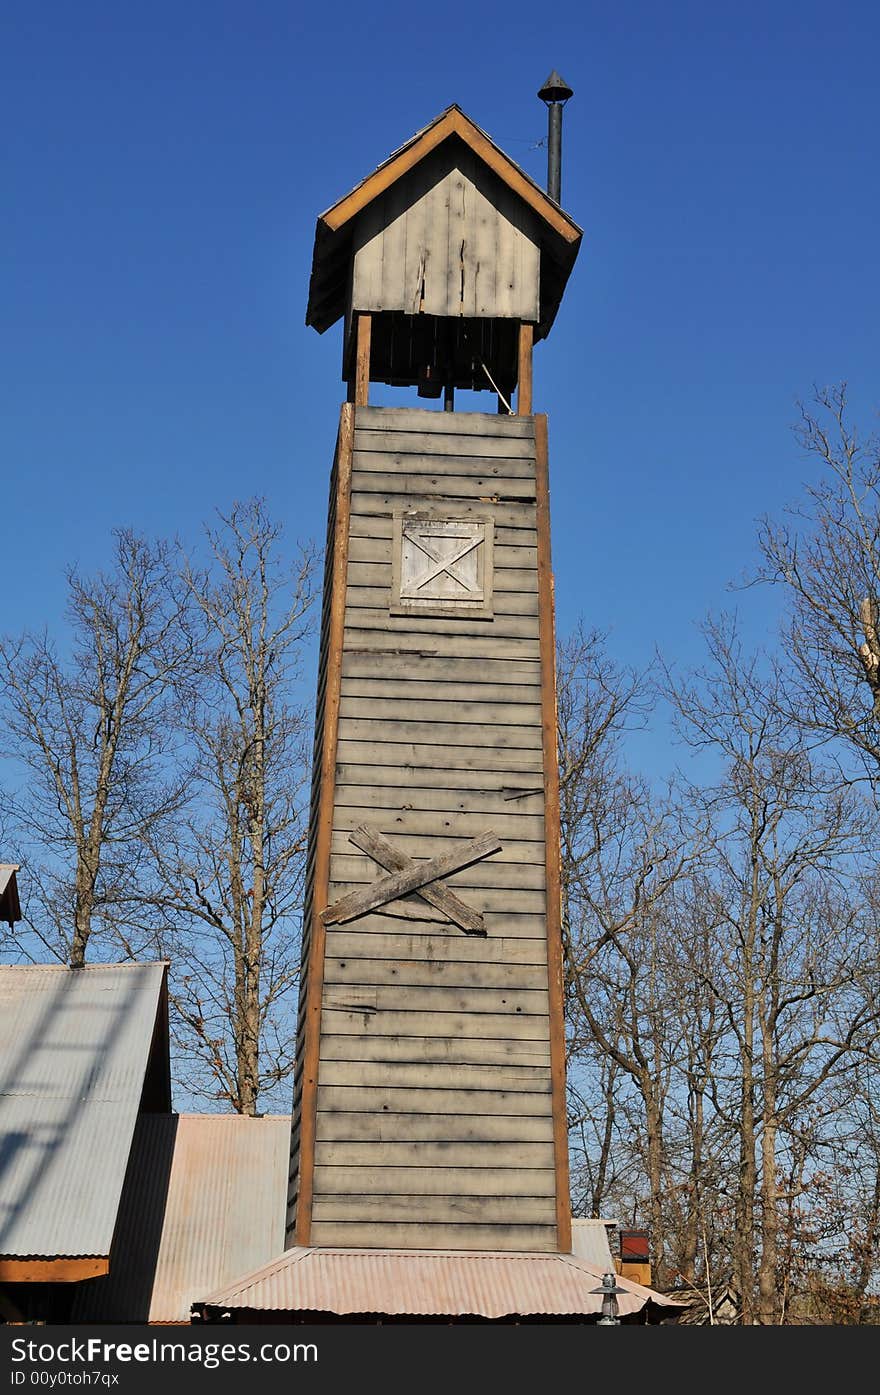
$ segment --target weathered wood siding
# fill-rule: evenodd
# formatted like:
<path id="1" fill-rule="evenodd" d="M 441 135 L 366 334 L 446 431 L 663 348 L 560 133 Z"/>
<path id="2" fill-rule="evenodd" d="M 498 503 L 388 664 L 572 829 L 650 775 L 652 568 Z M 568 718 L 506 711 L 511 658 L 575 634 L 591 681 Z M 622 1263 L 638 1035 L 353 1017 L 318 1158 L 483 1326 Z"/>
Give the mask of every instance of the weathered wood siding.
<path id="1" fill-rule="evenodd" d="M 534 214 L 460 141 L 441 146 L 361 213 L 356 227 L 351 304 L 354 310 L 389 311 L 440 316 L 511 318 L 535 322 L 539 319 L 540 256 Z"/>
<path id="2" fill-rule="evenodd" d="M 557 1200 L 562 1171 L 551 1081 L 551 995 L 548 974 L 543 717 L 546 710 L 539 629 L 535 419 L 403 409 L 356 408 L 328 902 L 376 882 L 384 870 L 348 840 L 355 827 L 366 823 L 411 859 L 433 858 L 492 829 L 502 850 L 448 877 L 444 883 L 486 918 L 486 937 L 465 934 L 414 896 L 326 929 L 309 1242 L 318 1245 L 557 1250 Z M 427 508 L 454 519 L 491 517 L 494 523 L 493 618 L 390 614 L 394 511 Z M 296 1220 L 296 1177 L 292 1177 L 290 1225 Z M 296 1169 L 297 1103 L 294 1099 L 294 1174 Z"/>

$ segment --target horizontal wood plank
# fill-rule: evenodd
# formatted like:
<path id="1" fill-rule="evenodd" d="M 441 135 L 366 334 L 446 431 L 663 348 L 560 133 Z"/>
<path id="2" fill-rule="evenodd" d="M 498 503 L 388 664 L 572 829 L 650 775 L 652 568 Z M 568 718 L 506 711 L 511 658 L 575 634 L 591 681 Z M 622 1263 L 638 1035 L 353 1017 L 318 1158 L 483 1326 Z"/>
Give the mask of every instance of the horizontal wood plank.
<path id="1" fill-rule="evenodd" d="M 373 948 L 371 936 L 365 946 L 359 946 L 360 954 L 342 959 L 328 957 L 325 961 L 325 983 L 365 985 L 387 983 L 417 986 L 443 985 L 460 988 L 471 987 L 546 990 L 547 974 L 545 965 L 500 963 L 480 964 L 456 959 L 436 960 L 363 958 L 363 950 Z"/>
<path id="2" fill-rule="evenodd" d="M 535 469 L 535 440 L 525 435 L 492 435 L 460 429 L 454 433 L 425 433 L 418 430 L 395 429 L 391 430 L 356 428 L 354 435 L 355 469 L 362 463 L 359 457 L 365 455 L 381 455 L 393 457 L 408 455 L 427 455 L 435 457 L 471 457 L 477 459 L 504 459 L 529 463 L 533 474 Z"/>
<path id="3" fill-rule="evenodd" d="M 347 592 L 347 615 L 354 616 L 360 609 L 373 615 L 389 608 L 391 603 L 391 580 L 390 571 L 385 584 L 365 586 L 354 579 Z M 533 617 L 538 615 L 537 591 L 507 591 L 495 590 L 493 602 L 493 617 L 497 625 L 507 627 L 507 617 Z M 393 616 L 398 619 L 408 619 L 409 615 L 403 617 L 396 609 Z M 446 616 L 447 620 L 457 618 Z M 426 615 L 431 613 L 425 608 Z"/>
<path id="4" fill-rule="evenodd" d="M 494 890 L 509 894 L 519 890 L 543 891 L 546 877 L 544 861 L 527 863 L 511 860 L 509 845 L 491 859 L 486 859 L 460 872 L 449 873 L 446 877 L 447 883 L 455 889 L 461 888 L 463 899 L 467 900 L 465 889 L 472 891 Z M 330 872 L 334 902 L 364 887 L 373 886 L 375 867 L 365 856 L 354 853 L 350 855 L 338 851 L 333 853 Z M 477 905 L 473 897 L 477 909 L 484 910 L 483 904 Z M 343 886 L 349 889 L 342 891 Z"/>
<path id="5" fill-rule="evenodd" d="M 370 1088 L 457 1089 L 520 1092 L 549 1096 L 551 1085 L 549 1067 L 493 1064 L 488 1065 L 398 1062 L 370 1062 L 337 1060 L 321 1062 L 321 1077 L 322 1086 L 341 1086 Z"/>
<path id="6" fill-rule="evenodd" d="M 326 940 L 328 961 L 343 960 L 352 955 L 367 958 L 385 958 L 408 964 L 434 963 L 439 965 L 460 964 L 487 971 L 494 968 L 500 973 L 520 965 L 547 969 L 546 940 L 542 938 L 523 938 L 495 937 L 477 940 L 454 934 L 444 929 L 443 933 L 389 932 L 387 919 L 380 922 L 382 928 L 365 936 L 364 925 L 374 919 L 366 916 L 356 929 L 328 926 Z M 536 916 L 535 924 L 538 930 L 544 923 Z"/>
<path id="7" fill-rule="evenodd" d="M 435 508 L 439 501 L 477 500 L 485 504 L 517 502 L 534 506 L 536 492 L 534 478 L 498 477 L 489 470 L 471 474 L 453 474 L 438 470 L 436 457 L 406 457 L 411 473 L 400 470 L 373 471 L 358 467 L 357 460 L 353 471 L 353 500 L 359 500 L 363 494 L 394 497 L 405 502 L 408 509 L 414 508 L 412 501 L 417 495 Z"/>
<path id="8" fill-rule="evenodd" d="M 351 1141 L 319 1142 L 316 1149 L 316 1161 L 320 1164 L 342 1166 L 454 1166 L 465 1170 L 471 1167 L 501 1167 L 552 1168 L 554 1164 L 553 1142 L 505 1142 L 489 1140 L 448 1140 L 438 1141 L 393 1141 L 367 1142 Z M 467 1193 L 466 1180 L 462 1185 L 462 1193 Z"/>
<path id="9" fill-rule="evenodd" d="M 555 1218 L 553 1200 L 547 1197 L 516 1196 L 515 1201 L 501 1190 L 507 1180 L 507 1171 L 498 1168 L 498 1195 L 471 1197 L 464 1192 L 467 1177 L 463 1178 L 462 1195 L 450 1196 L 353 1194 L 348 1196 L 319 1193 L 315 1198 L 312 1215 L 314 1223 L 325 1221 L 348 1221 L 386 1223 L 405 1222 L 453 1224 L 474 1222 L 481 1223 L 551 1224 Z"/>
<path id="10" fill-rule="evenodd" d="M 538 659 L 528 657 L 517 660 L 476 655 L 459 657 L 448 656 L 442 657 L 401 649 L 389 640 L 383 649 L 371 650 L 361 648 L 346 651 L 343 656 L 343 687 L 352 680 L 381 679 L 401 683 L 463 684 L 478 688 L 482 684 L 489 684 L 496 688 L 540 689 L 540 664 Z M 474 698 L 480 698 L 481 692 L 474 692 Z"/>
<path id="11" fill-rule="evenodd" d="M 411 1011 L 373 1010 L 365 1009 L 349 1011 L 327 1007 L 322 1014 L 322 1031 L 329 1036 L 354 1035 L 364 1040 L 371 1035 L 382 1038 L 405 1037 L 419 1038 L 456 1037 L 476 1043 L 530 1041 L 543 1043 L 549 1040 L 548 1019 L 535 1015 Z M 403 1101 L 397 1101 L 401 1106 L 399 1112 L 412 1112 L 412 1108 L 403 1107 Z M 348 1108 L 338 1101 L 333 1101 L 332 1108 Z M 513 1101 L 504 1101 L 509 1107 L 496 1112 L 508 1112 Z M 330 1108 L 331 1104 L 325 1101 L 318 1108 Z M 476 1056 L 477 1061 L 483 1058 L 482 1049 Z M 472 1049 L 469 1056 L 462 1059 L 475 1057 Z"/>
<path id="12" fill-rule="evenodd" d="M 406 799 L 411 791 L 415 807 L 423 794 L 448 794 L 452 808 L 458 807 L 457 801 L 464 798 L 474 800 L 468 807 L 477 811 L 485 797 L 489 809 L 497 797 L 502 808 L 532 812 L 543 811 L 543 783 L 540 769 L 525 769 L 527 762 L 517 761 L 514 769 L 507 768 L 510 752 L 505 753 L 505 768 L 488 770 L 475 768 L 466 764 L 460 767 L 444 763 L 439 757 L 442 747 L 433 747 L 438 756 L 436 764 L 399 763 L 400 749 L 392 748 L 382 754 L 398 760 L 377 765 L 374 751 L 368 761 L 340 761 L 337 766 L 337 787 L 344 785 L 354 799 L 364 799 L 356 793 L 361 786 L 387 791 L 392 806 L 399 794 Z M 448 807 L 439 802 L 429 805 L 429 809 Z M 376 800 L 377 808 L 384 803 L 384 797 Z"/>
<path id="13" fill-rule="evenodd" d="M 552 1253 L 557 1251 L 557 1232 L 555 1226 L 518 1226 L 465 1224 L 457 1225 L 432 1225 L 428 1228 L 422 1223 L 410 1223 L 334 1222 L 314 1222 L 311 1233 L 311 1244 L 321 1246 L 348 1246 L 357 1248 L 388 1247 L 420 1249 L 424 1248 L 462 1250 L 523 1251 Z"/>
<path id="14" fill-rule="evenodd" d="M 325 985 L 324 1008 L 355 1012 L 369 1010 L 379 1013 L 403 1008 L 412 1013 L 438 1013 L 509 1014 L 515 1018 L 525 1015 L 547 1016 L 549 1010 L 547 990 L 484 987 L 448 986 L 440 984 L 408 985 L 388 981 L 363 984 L 345 982 Z"/>
<path id="15" fill-rule="evenodd" d="M 454 1142 L 482 1147 L 503 1145 L 518 1148 L 536 1144 L 553 1147 L 553 1125 L 551 1116 L 490 1115 L 400 1114 L 334 1111 L 324 1113 L 319 1107 L 316 1136 L 319 1142 L 351 1141 L 387 1145 L 404 1139 L 411 1147 L 431 1142 L 445 1147 Z M 543 1165 L 539 1160 L 534 1166 Z"/>
<path id="16" fill-rule="evenodd" d="M 422 817 L 444 820 L 446 816 L 455 816 L 455 827 L 470 829 L 472 820 L 480 818 L 498 819 L 497 830 L 501 838 L 502 821 L 510 836 L 527 838 L 543 836 L 543 791 L 538 789 L 525 795 L 512 787 L 487 790 L 481 786 L 476 790 L 408 785 L 376 785 L 367 777 L 354 784 L 340 772 L 336 792 L 336 826 L 342 829 L 354 815 L 342 811 L 347 809 L 372 811 L 379 820 L 386 819 L 390 828 L 398 829 L 401 817 L 415 831 L 427 831 L 418 824 Z"/>
<path id="17" fill-rule="evenodd" d="M 355 430 L 400 430 L 426 432 L 440 435 L 458 432 L 463 429 L 469 433 L 489 437 L 534 437 L 534 423 L 530 418 L 501 415 L 494 413 L 457 411 L 451 414 L 437 409 L 425 408 L 358 406 L 355 411 Z"/>
<path id="18" fill-rule="evenodd" d="M 483 797 L 479 812 L 428 809 L 419 811 L 399 806 L 411 803 L 406 793 L 398 794 L 395 809 L 389 809 L 377 800 L 373 807 L 349 803 L 352 788 L 359 791 L 364 798 L 364 787 L 347 787 L 337 792 L 334 828 L 337 833 L 346 835 L 360 824 L 370 822 L 391 839 L 407 837 L 473 838 L 487 826 L 488 820 L 504 846 L 516 842 L 543 843 L 543 818 L 541 814 L 512 814 L 510 804 L 504 804 L 500 797 L 494 802 L 501 807 L 490 814 L 486 810 L 486 805 L 492 802 Z"/>
<path id="19" fill-rule="evenodd" d="M 462 1179 L 458 1167 L 378 1167 L 362 1166 L 349 1168 L 325 1165 L 315 1171 L 315 1193 L 326 1195 L 385 1195 L 390 1194 L 440 1196 L 462 1195 Z M 502 1174 L 504 1190 L 499 1193 L 500 1174 L 498 1169 L 490 1167 L 467 1169 L 467 1194 L 472 1196 L 543 1197 L 555 1195 L 555 1174 L 553 1168 L 506 1168 Z"/>
<path id="20" fill-rule="evenodd" d="M 419 695 L 408 697 L 379 697 L 351 695 L 344 688 L 340 704 L 340 718 L 355 721 L 381 721 L 396 732 L 398 722 L 405 722 L 407 730 L 412 722 L 442 726 L 447 724 L 488 727 L 513 725 L 535 728 L 540 734 L 541 722 L 541 705 L 510 701 L 494 702 L 459 701 L 426 698 Z"/>
<path id="21" fill-rule="evenodd" d="M 534 499 L 520 498 L 513 500 L 488 489 L 483 496 L 474 491 L 472 495 L 431 493 L 421 487 L 417 476 L 415 483 L 410 476 L 411 492 L 404 494 L 401 476 L 393 489 L 386 489 L 384 493 L 371 490 L 356 490 L 352 495 L 352 513 L 364 519 L 377 515 L 390 518 L 405 501 L 406 510 L 417 512 L 438 508 L 439 503 L 446 497 L 455 498 L 455 517 L 482 519 L 489 513 L 496 527 L 535 529 L 536 525 L 536 505 Z"/>
<path id="22" fill-rule="evenodd" d="M 396 655 L 416 659 L 480 659 L 485 663 L 507 663 L 523 660 L 532 662 L 539 657 L 538 635 L 507 635 L 496 629 L 487 644 L 487 634 L 464 628 L 465 621 L 448 622 L 437 620 L 434 629 L 416 630 L 415 624 L 427 625 L 427 621 L 412 617 L 385 617 L 386 623 L 380 625 L 377 620 L 367 625 L 364 612 L 356 612 L 359 618 L 357 623 L 346 628 L 344 639 L 345 648 L 353 654 L 380 654 L 386 656 L 386 663 Z M 471 626 L 490 626 L 495 622 L 475 620 L 470 622 Z M 440 624 L 453 624 L 452 631 L 440 629 Z M 519 620 L 516 625 L 521 628 L 531 621 Z M 509 617 L 507 624 L 514 625 L 514 617 Z M 455 626 L 461 627 L 461 633 L 455 631 Z"/>
<path id="23" fill-rule="evenodd" d="M 387 605 L 363 606 L 354 604 L 349 597 L 346 605 L 345 632 L 352 641 L 360 631 L 381 631 L 387 648 L 405 638 L 421 638 L 423 645 L 429 636 L 432 647 L 443 640 L 478 639 L 482 636 L 483 652 L 494 653 L 504 645 L 518 640 L 537 641 L 538 626 L 537 617 L 497 613 L 491 618 L 463 612 L 461 616 L 434 616 L 426 611 L 417 610 L 404 614 L 389 614 Z"/>
<path id="24" fill-rule="evenodd" d="M 380 740 L 385 745 L 433 744 L 451 748 L 458 747 L 467 749 L 478 743 L 474 739 L 477 735 L 495 751 L 518 750 L 542 752 L 542 734 L 540 726 L 532 724 L 522 726 L 484 723 L 478 726 L 465 720 L 461 722 L 420 720 L 406 715 L 403 719 L 357 716 L 348 716 L 340 719 L 339 741 L 371 743 Z"/>

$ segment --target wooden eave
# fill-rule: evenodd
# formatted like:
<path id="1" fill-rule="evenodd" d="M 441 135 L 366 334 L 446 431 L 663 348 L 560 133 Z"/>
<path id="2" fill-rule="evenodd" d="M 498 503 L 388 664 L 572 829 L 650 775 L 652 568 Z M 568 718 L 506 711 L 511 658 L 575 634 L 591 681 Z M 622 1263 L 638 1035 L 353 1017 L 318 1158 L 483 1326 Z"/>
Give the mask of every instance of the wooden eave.
<path id="1" fill-rule="evenodd" d="M 556 202 L 491 140 L 455 103 L 391 155 L 351 191 L 317 218 L 306 322 L 322 334 L 344 314 L 352 250 L 352 230 L 357 216 L 445 141 L 458 138 L 537 215 L 541 249 L 541 318 L 535 330 L 536 340 L 546 336 L 552 324 L 580 245 L 582 230 Z"/>

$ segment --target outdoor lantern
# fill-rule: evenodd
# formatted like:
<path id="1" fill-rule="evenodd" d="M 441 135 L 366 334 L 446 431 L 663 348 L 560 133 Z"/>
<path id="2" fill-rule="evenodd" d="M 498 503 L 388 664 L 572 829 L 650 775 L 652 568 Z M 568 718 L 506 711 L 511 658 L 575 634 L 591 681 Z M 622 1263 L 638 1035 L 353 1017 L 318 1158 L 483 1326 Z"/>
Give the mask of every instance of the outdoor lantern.
<path id="1" fill-rule="evenodd" d="M 611 1272 L 604 1272 L 602 1280 L 602 1285 L 590 1292 L 597 1294 L 601 1294 L 603 1298 L 601 1315 L 598 1320 L 597 1325 L 619 1325 L 617 1294 L 627 1291 L 617 1286 L 615 1273 Z"/>

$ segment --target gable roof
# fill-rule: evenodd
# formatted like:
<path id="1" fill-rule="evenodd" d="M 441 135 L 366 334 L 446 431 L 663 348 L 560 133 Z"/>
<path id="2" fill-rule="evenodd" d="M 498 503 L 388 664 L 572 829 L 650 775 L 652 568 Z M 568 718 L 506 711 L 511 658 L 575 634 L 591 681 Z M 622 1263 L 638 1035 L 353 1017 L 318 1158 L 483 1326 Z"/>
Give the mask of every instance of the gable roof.
<path id="1" fill-rule="evenodd" d="M 62 966 L 0 966 L 0 1258 L 108 1257 L 138 1112 L 144 1094 L 151 1094 L 153 1107 L 169 1109 L 167 1023 L 165 1019 L 167 963 L 92 965 L 75 970 Z"/>
<path id="2" fill-rule="evenodd" d="M 358 215 L 444 142 L 456 138 L 464 142 L 534 213 L 540 233 L 541 257 L 541 319 L 535 338 L 544 337 L 551 326 L 582 238 L 582 230 L 561 207 L 455 104 L 450 106 L 397 150 L 348 193 L 317 218 L 306 322 L 321 334 L 344 314 L 349 265 L 352 255 L 352 227 Z"/>

